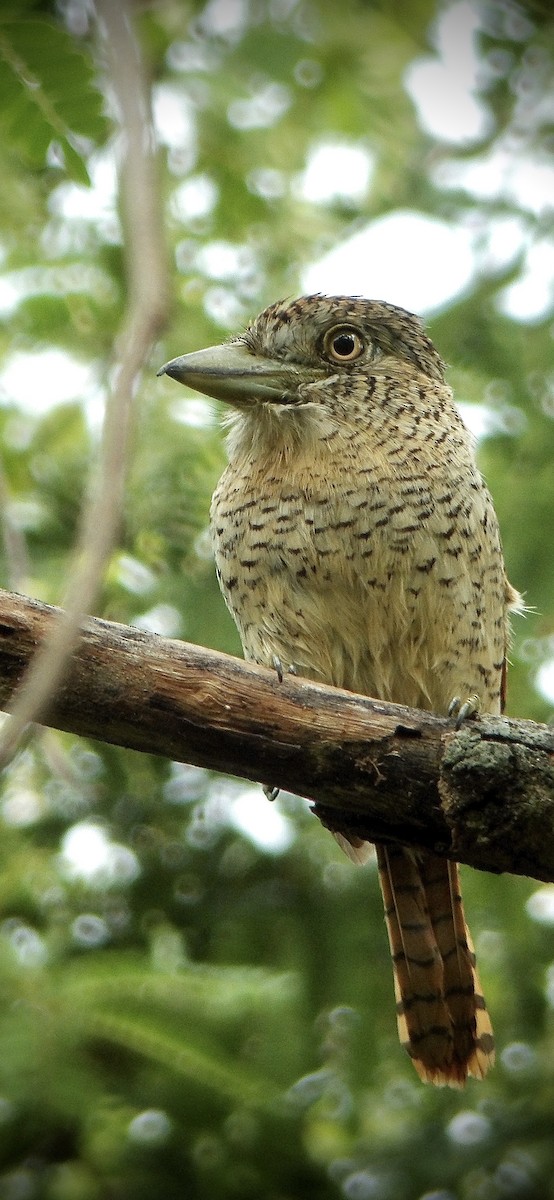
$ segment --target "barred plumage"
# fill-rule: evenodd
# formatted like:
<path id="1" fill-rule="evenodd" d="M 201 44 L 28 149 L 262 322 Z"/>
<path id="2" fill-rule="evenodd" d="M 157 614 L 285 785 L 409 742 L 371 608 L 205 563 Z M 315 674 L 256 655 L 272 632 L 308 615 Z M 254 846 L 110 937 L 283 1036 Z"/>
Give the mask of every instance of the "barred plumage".
<path id="1" fill-rule="evenodd" d="M 440 358 L 417 317 L 392 305 L 347 297 L 310 296 L 268 307 L 244 333 L 226 345 L 183 356 L 163 368 L 170 376 L 231 404 L 229 463 L 213 496 L 211 516 L 218 576 L 226 602 L 238 626 L 246 657 L 269 666 L 277 659 L 298 674 L 376 697 L 446 714 L 454 697 L 477 697 L 483 712 L 500 712 L 508 635 L 508 614 L 520 600 L 506 579 L 497 522 L 490 497 L 475 464 L 471 440 L 456 410 Z M 457 866 L 423 850 L 378 847 L 378 861 L 393 963 L 400 1037 L 423 1080 L 460 1086 L 468 1074 L 481 1078 L 494 1059 L 494 1044 L 460 896 Z M 364 858 L 364 848 L 341 837 L 352 858 Z"/>

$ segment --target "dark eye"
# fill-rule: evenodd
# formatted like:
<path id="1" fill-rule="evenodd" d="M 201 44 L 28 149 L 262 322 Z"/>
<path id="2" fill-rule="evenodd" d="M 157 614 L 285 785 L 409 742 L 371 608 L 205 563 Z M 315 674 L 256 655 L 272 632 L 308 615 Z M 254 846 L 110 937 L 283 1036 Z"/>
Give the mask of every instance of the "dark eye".
<path id="1" fill-rule="evenodd" d="M 331 328 L 325 335 L 323 349 L 328 358 L 336 362 L 351 362 L 357 359 L 362 353 L 364 349 L 364 341 L 356 330 L 347 326 Z"/>

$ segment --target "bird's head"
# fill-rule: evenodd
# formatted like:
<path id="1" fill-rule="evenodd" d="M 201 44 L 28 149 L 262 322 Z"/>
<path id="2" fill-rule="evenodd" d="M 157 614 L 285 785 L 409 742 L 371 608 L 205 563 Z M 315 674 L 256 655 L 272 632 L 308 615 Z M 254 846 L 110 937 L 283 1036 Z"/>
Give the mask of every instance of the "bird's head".
<path id="1" fill-rule="evenodd" d="M 240 334 L 226 343 L 183 355 L 165 364 L 158 373 L 167 375 L 192 388 L 223 401 L 244 412 L 266 405 L 298 408 L 305 405 L 324 404 L 328 393 L 336 391 L 341 379 L 349 379 L 351 384 L 377 374 L 420 373 L 439 383 L 444 382 L 444 364 L 416 316 L 390 304 L 358 298 L 311 295 L 289 302 L 279 302 L 266 309 Z M 325 386 L 332 381 L 332 390 Z"/>

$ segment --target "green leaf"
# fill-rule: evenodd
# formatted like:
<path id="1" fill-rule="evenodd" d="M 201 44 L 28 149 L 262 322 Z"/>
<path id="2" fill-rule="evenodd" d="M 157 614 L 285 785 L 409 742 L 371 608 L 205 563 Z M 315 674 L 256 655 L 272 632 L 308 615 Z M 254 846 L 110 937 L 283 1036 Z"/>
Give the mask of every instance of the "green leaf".
<path id="1" fill-rule="evenodd" d="M 97 956 L 64 967 L 63 990 L 67 1011 L 78 1014 L 79 1038 L 106 1040 L 188 1080 L 189 1084 L 219 1094 L 224 1100 L 264 1109 L 273 1108 L 282 1093 L 271 1069 L 272 1059 L 258 1059 L 257 1070 L 237 1064 L 236 1047 L 243 1042 L 246 1028 L 251 1035 L 254 1028 L 264 1044 L 273 1045 L 283 1018 L 290 1018 L 297 1005 L 297 982 L 293 974 L 273 973 L 254 968 L 188 964 L 177 972 L 156 972 L 134 955 L 111 955 L 108 962 Z"/>
<path id="2" fill-rule="evenodd" d="M 186 1029 L 182 1036 L 170 1034 L 162 1024 L 158 1025 L 150 1019 L 132 1014 L 95 1011 L 87 1014 L 85 1020 L 91 1034 L 154 1061 L 160 1066 L 187 1079 L 190 1084 L 214 1091 L 232 1102 L 265 1109 L 275 1105 L 281 1093 L 273 1082 L 237 1067 L 235 1059 L 224 1057 L 220 1048 L 216 1045 L 211 1051 L 190 1042 Z"/>
<path id="3" fill-rule="evenodd" d="M 68 175 L 77 183 L 90 184 L 85 158 L 79 147 L 78 138 L 85 138 L 97 144 L 105 138 L 106 124 L 102 111 L 102 98 L 95 84 L 91 63 L 62 28 L 42 21 L 29 19 L 0 24 L 0 126 L 10 149 L 36 168 L 44 168 L 50 147 L 57 147 Z"/>

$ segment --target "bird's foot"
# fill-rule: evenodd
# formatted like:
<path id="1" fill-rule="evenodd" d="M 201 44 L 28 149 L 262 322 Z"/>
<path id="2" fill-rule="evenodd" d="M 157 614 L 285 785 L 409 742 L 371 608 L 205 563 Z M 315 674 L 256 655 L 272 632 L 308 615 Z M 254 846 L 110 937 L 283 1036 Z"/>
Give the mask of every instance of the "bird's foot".
<path id="1" fill-rule="evenodd" d="M 457 696 L 452 699 L 448 708 L 448 716 L 455 719 L 455 728 L 459 731 L 464 721 L 479 714 L 480 706 L 480 698 L 475 694 L 471 694 L 462 702 L 461 698 Z"/>
<path id="2" fill-rule="evenodd" d="M 282 661 L 278 655 L 275 653 L 272 657 L 272 664 L 277 674 L 277 677 L 280 684 L 283 682 L 284 674 L 284 667 Z M 272 802 L 276 799 L 279 794 L 280 788 L 263 783 L 262 788 L 267 799 Z M 290 663 L 287 669 L 287 673 L 293 675 L 297 674 L 296 668 L 294 664 Z"/>
<path id="3" fill-rule="evenodd" d="M 272 664 L 277 674 L 279 683 L 283 682 L 285 671 L 282 661 L 278 655 L 274 654 L 272 657 Z M 287 670 L 287 674 L 296 675 L 297 671 L 294 663 L 289 663 Z"/>
<path id="4" fill-rule="evenodd" d="M 272 664 L 276 672 L 279 683 L 282 683 L 284 675 L 283 666 L 282 662 L 278 655 L 274 654 L 272 657 Z"/>

